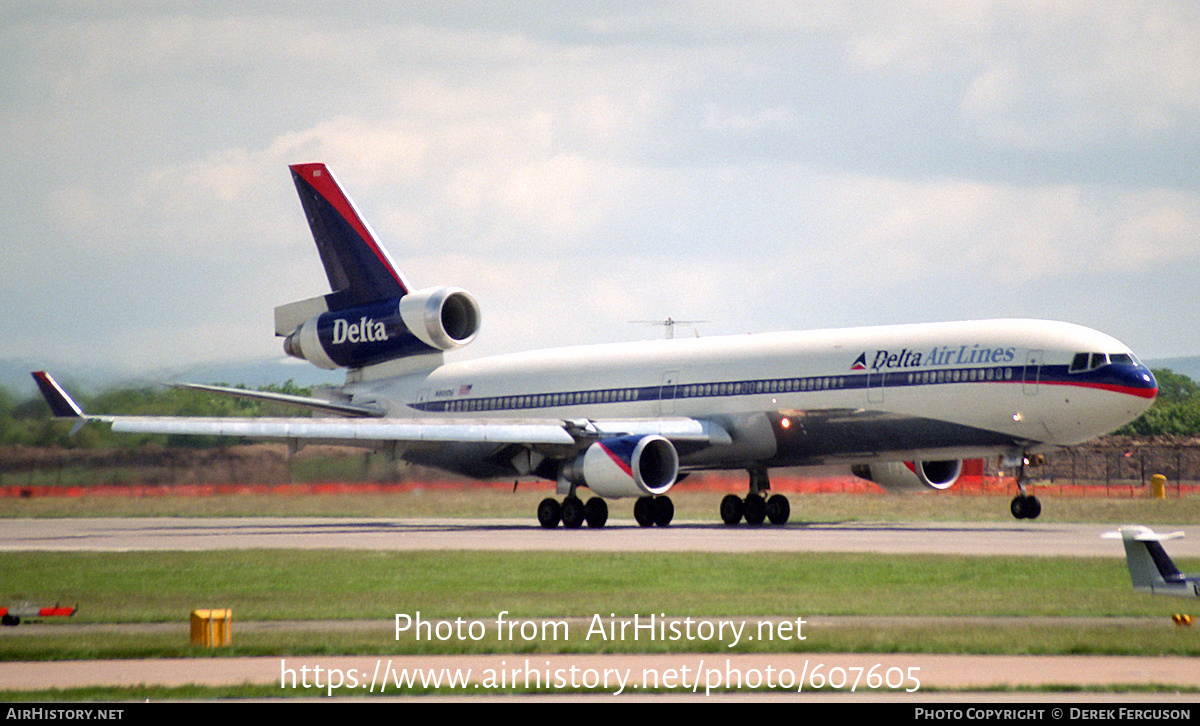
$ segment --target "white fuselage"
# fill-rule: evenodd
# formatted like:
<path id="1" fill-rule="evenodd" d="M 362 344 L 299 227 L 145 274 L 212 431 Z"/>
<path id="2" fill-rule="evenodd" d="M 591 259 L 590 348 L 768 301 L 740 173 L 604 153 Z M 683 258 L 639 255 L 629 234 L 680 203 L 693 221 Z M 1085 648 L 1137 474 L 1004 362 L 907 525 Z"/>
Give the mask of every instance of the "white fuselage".
<path id="1" fill-rule="evenodd" d="M 687 418 L 716 423 L 729 432 L 733 442 L 688 453 L 682 463 L 691 468 L 743 467 L 752 461 L 777 466 L 828 462 L 970 457 L 1074 444 L 1108 432 L 1139 416 L 1153 400 L 1156 383 L 1125 345 L 1104 334 L 1073 324 L 1025 320 L 995 320 L 670 340 L 551 349 L 445 364 L 432 370 L 347 385 L 354 402 L 381 404 L 391 417 L 435 417 L 459 419 L 640 419 Z M 1098 354 L 1124 362 L 1095 368 L 1072 366 L 1080 354 Z"/>

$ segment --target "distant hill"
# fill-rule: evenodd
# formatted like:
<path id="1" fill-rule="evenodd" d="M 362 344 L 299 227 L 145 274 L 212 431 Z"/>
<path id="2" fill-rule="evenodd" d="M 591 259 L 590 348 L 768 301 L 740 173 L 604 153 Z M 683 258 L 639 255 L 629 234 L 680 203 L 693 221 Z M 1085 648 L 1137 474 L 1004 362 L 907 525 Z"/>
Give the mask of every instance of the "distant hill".
<path id="1" fill-rule="evenodd" d="M 1166 368 L 1171 370 L 1176 373 L 1185 375 L 1195 381 L 1200 382 L 1200 356 L 1147 360 L 1143 362 L 1152 369 L 1161 368 Z"/>
<path id="2" fill-rule="evenodd" d="M 109 369 L 95 367 L 65 366 L 47 368 L 68 390 L 81 395 L 93 394 L 112 388 L 141 387 L 180 382 L 213 383 L 245 386 L 255 388 L 269 384 L 282 384 L 289 380 L 300 386 L 327 385 L 340 385 L 344 380 L 344 372 L 323 370 L 304 362 L 287 359 L 270 359 L 220 364 L 207 364 L 177 369 L 165 369 L 135 375 L 115 368 Z M 18 359 L 0 359 L 0 387 L 8 389 L 19 401 L 36 396 L 37 390 L 30 375 L 31 371 L 46 367 L 46 363 L 34 364 Z"/>

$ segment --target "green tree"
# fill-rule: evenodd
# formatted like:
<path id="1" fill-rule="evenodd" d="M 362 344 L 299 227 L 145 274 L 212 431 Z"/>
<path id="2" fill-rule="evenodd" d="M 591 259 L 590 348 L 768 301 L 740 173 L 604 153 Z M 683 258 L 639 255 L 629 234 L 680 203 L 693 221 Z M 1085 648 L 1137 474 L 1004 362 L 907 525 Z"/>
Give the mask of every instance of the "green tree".
<path id="1" fill-rule="evenodd" d="M 1200 434 L 1200 386 L 1185 375 L 1166 369 L 1154 369 L 1153 373 L 1159 386 L 1158 396 L 1149 410 L 1139 418 L 1118 430 L 1117 434 L 1146 436 L 1159 435 L 1191 435 Z"/>

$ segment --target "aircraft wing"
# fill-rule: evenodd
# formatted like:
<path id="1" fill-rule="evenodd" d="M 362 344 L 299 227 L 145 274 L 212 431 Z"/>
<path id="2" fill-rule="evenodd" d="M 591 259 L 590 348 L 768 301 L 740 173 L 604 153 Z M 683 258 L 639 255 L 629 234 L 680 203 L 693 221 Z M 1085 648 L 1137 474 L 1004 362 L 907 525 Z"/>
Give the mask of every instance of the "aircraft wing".
<path id="1" fill-rule="evenodd" d="M 484 422 L 477 420 L 449 420 L 433 422 L 404 419 L 379 419 L 371 420 L 335 418 L 232 418 L 119 416 L 85 416 L 90 420 L 110 422 L 114 432 L 186 435 L 215 435 L 270 439 L 312 439 L 358 443 L 379 441 L 508 443 L 525 444 L 574 444 L 576 440 L 561 423 L 537 422 Z"/>
<path id="2" fill-rule="evenodd" d="M 522 420 L 473 418 L 447 419 L 262 417 L 258 418 L 217 417 L 116 416 L 87 414 L 47 372 L 32 373 L 55 417 L 75 419 L 78 425 L 92 421 L 110 424 L 114 432 L 177 435 L 212 435 L 270 439 L 301 439 L 358 445 L 380 442 L 478 443 L 575 446 L 581 442 L 628 435 L 659 435 L 677 442 L 718 444 L 731 442 L 729 434 L 717 424 L 688 418 L 639 419 L 612 421 L 545 419 Z M 348 406 L 344 409 L 357 408 L 357 416 L 379 415 L 363 407 Z M 292 396 L 269 394 L 260 398 L 284 402 Z M 349 415 L 355 411 L 333 408 L 329 409 Z M 230 392 L 245 393 L 239 389 L 222 389 L 216 392 Z M 207 391 L 215 387 L 193 386 Z"/>

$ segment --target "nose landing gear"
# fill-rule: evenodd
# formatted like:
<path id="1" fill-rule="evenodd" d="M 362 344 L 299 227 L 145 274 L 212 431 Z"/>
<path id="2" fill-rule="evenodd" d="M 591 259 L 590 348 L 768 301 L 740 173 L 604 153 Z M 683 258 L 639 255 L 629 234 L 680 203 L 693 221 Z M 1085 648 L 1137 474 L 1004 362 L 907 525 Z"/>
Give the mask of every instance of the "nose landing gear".
<path id="1" fill-rule="evenodd" d="M 1044 457 L 1040 455 L 1030 456 L 1023 454 L 1020 458 L 1020 464 L 1017 477 L 1017 485 L 1020 493 L 1010 502 L 1010 512 L 1017 519 L 1035 519 L 1041 514 L 1041 505 L 1039 500 L 1036 496 L 1028 494 L 1027 489 L 1029 478 L 1026 473 L 1026 466 L 1036 466 L 1044 463 Z"/>

